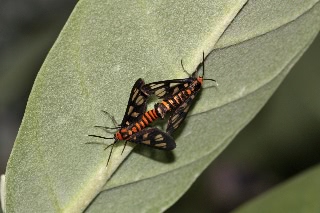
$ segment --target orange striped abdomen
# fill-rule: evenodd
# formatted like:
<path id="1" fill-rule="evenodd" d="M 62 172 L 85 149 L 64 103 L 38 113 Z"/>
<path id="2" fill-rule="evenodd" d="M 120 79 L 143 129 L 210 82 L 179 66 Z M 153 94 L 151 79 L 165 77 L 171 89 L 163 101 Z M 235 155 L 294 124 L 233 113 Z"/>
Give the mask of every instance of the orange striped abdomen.
<path id="1" fill-rule="evenodd" d="M 202 82 L 197 79 L 187 86 L 182 90 L 168 99 L 164 99 L 161 103 L 157 103 L 155 106 L 155 108 L 157 112 L 159 117 L 164 118 L 165 114 L 169 111 L 173 111 L 179 107 L 181 105 L 189 98 L 194 94 L 198 92 L 201 88 Z"/>
<path id="2" fill-rule="evenodd" d="M 129 139 L 132 135 L 140 131 L 146 127 L 151 123 L 158 119 L 158 116 L 155 110 L 155 108 L 144 113 L 140 121 L 133 123 L 128 126 L 121 129 L 117 132 L 116 131 L 115 138 L 117 140 L 125 140 Z"/>

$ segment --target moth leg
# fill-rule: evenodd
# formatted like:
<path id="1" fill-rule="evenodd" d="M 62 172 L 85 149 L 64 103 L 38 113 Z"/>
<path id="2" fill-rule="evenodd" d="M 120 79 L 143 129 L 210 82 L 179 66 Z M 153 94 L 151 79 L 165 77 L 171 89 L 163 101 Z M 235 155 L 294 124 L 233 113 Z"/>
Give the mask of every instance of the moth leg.
<path id="1" fill-rule="evenodd" d="M 187 71 L 186 71 L 183 65 L 183 62 L 181 58 L 181 65 L 184 72 L 190 77 L 192 75 Z"/>
<path id="2" fill-rule="evenodd" d="M 124 151 L 128 141 L 125 141 L 125 143 L 122 151 L 121 154 L 122 155 Z"/>
<path id="3" fill-rule="evenodd" d="M 108 147 L 109 146 L 111 145 L 103 142 L 87 142 L 84 144 L 95 144 L 104 145 Z M 88 136 L 97 138 L 106 139 L 113 139 L 115 138 L 111 138 L 95 135 L 88 135 Z"/>
<path id="4" fill-rule="evenodd" d="M 107 114 L 107 115 L 112 121 L 115 127 L 119 127 L 120 126 L 115 119 L 114 116 L 113 116 L 109 113 L 106 111 L 102 110 L 103 113 Z"/>
<path id="5" fill-rule="evenodd" d="M 116 127 L 109 127 L 99 126 L 95 126 L 93 127 L 99 128 L 103 130 L 108 133 L 114 134 L 116 132 L 113 131 L 109 131 L 112 130 L 117 130 L 120 128 Z"/>

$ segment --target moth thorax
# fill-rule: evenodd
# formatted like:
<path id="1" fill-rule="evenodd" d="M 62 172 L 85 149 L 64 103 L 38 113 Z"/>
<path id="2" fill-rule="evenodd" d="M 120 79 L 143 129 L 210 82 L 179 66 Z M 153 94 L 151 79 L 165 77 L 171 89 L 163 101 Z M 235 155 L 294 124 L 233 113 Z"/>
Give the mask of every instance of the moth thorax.
<path id="1" fill-rule="evenodd" d="M 197 77 L 197 82 L 199 82 L 202 86 L 203 82 L 203 77 Z"/>
<path id="2" fill-rule="evenodd" d="M 121 131 L 119 131 L 115 133 L 115 139 L 118 140 L 124 140 L 125 136 L 124 138 L 123 135 L 119 132 Z"/>
<path id="3" fill-rule="evenodd" d="M 202 78 L 198 77 L 196 81 L 193 81 L 189 88 L 193 91 L 195 92 L 200 90 L 203 80 Z"/>

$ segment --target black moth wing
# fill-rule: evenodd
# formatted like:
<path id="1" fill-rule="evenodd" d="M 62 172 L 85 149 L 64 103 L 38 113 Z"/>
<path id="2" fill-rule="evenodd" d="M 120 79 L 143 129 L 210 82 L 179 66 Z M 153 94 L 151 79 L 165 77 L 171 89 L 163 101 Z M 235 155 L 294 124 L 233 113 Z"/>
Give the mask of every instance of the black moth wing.
<path id="1" fill-rule="evenodd" d="M 176 144 L 173 138 L 168 134 L 162 131 L 157 128 L 147 128 L 149 129 L 144 129 L 131 136 L 127 141 L 134 142 L 132 143 L 143 144 L 149 146 L 153 148 L 164 150 L 171 150 L 175 148 Z"/>
<path id="2" fill-rule="evenodd" d="M 132 88 L 129 98 L 125 114 L 122 121 L 120 126 L 123 127 L 127 126 L 135 122 L 140 120 L 140 118 L 144 113 L 146 111 L 147 101 L 147 95 L 141 91 L 142 87 L 146 84 L 144 82 L 140 77 L 135 83 L 133 87 Z"/>
<path id="3" fill-rule="evenodd" d="M 163 99 L 168 99 L 172 97 L 180 91 L 188 87 L 192 82 L 196 80 L 198 75 L 199 75 L 200 68 L 203 64 L 205 62 L 201 62 L 198 66 L 194 72 L 187 78 L 183 79 L 176 79 L 161 81 L 151 83 L 147 84 L 142 87 L 142 91 L 148 96 L 155 94 L 158 98 Z"/>
<path id="4" fill-rule="evenodd" d="M 181 124 L 186 117 L 188 113 L 192 102 L 195 97 L 196 93 L 194 93 L 183 103 L 177 108 L 169 118 L 168 120 L 166 132 L 171 135 Z"/>
<path id="5" fill-rule="evenodd" d="M 163 99 L 167 99 L 173 96 L 190 85 L 194 79 L 190 77 L 189 78 L 183 79 L 177 79 L 162 81 L 155 82 L 147 84 L 142 87 L 142 91 L 147 95 L 149 96 L 155 94 L 158 98 Z"/>

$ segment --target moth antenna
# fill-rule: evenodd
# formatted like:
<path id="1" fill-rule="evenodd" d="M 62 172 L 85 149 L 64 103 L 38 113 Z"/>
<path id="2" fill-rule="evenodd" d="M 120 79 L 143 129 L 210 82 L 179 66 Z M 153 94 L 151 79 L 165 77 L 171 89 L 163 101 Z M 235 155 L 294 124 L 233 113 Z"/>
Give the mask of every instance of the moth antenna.
<path id="1" fill-rule="evenodd" d="M 206 89 L 213 87 L 218 88 L 219 84 L 218 85 L 217 81 L 213 81 L 215 82 L 215 85 L 207 86 L 209 87 L 203 87 Z M 205 80 L 207 80 L 206 78 Z"/>
<path id="2" fill-rule="evenodd" d="M 216 82 L 218 82 L 214 79 L 202 79 L 204 80 L 208 80 Z"/>
<path id="3" fill-rule="evenodd" d="M 203 78 L 205 73 L 205 69 L 204 56 L 204 50 L 203 52 L 203 62 L 202 60 L 203 68 Z"/>

